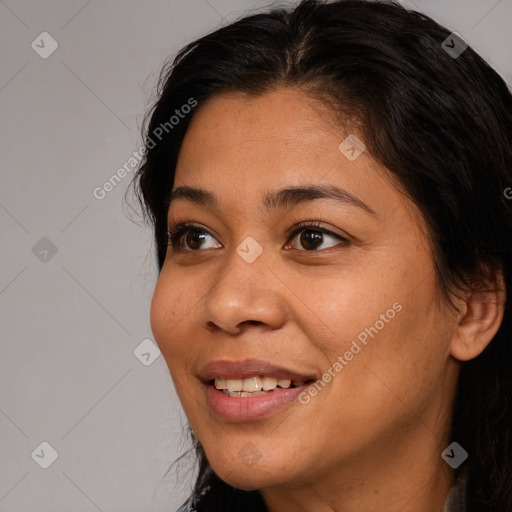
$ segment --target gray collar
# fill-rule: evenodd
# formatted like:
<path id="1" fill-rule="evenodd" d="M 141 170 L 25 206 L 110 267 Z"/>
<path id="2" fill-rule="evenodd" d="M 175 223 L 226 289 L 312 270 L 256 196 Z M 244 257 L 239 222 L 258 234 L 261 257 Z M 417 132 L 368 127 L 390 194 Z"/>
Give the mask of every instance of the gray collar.
<path id="1" fill-rule="evenodd" d="M 448 495 L 444 506 L 441 512 L 466 512 L 466 501 L 467 475 L 464 475 L 457 479 L 456 479 Z"/>

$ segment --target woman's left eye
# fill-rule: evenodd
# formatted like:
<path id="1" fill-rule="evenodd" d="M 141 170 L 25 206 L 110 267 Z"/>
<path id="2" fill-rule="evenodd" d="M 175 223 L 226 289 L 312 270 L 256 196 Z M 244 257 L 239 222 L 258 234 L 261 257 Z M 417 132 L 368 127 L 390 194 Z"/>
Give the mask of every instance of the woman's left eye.
<path id="1" fill-rule="evenodd" d="M 296 238 L 299 233 L 302 233 L 299 239 L 300 244 L 306 249 L 306 252 L 313 252 L 319 249 L 326 249 L 340 245 L 344 247 L 350 243 L 349 240 L 322 227 L 317 223 L 300 223 L 290 232 L 289 237 Z M 212 236 L 208 231 L 198 225 L 187 223 L 180 223 L 172 230 L 168 231 L 168 246 L 172 245 L 173 249 L 177 252 L 198 252 L 199 247 L 207 236 Z M 320 247 L 325 243 L 324 239 L 326 236 L 338 240 L 338 244 L 335 244 L 328 247 Z M 184 250 L 184 241 L 188 248 Z M 285 248 L 291 247 L 288 244 Z"/>
<path id="2" fill-rule="evenodd" d="M 295 239 L 299 233 L 303 233 L 299 238 L 300 243 L 304 248 L 308 246 L 313 249 L 306 252 L 312 252 L 318 249 L 328 249 L 340 244 L 343 248 L 350 243 L 349 240 L 322 227 L 317 223 L 301 223 L 295 227 L 291 235 Z M 328 247 L 320 247 L 323 245 L 325 236 L 338 240 L 338 244 L 335 244 Z"/>

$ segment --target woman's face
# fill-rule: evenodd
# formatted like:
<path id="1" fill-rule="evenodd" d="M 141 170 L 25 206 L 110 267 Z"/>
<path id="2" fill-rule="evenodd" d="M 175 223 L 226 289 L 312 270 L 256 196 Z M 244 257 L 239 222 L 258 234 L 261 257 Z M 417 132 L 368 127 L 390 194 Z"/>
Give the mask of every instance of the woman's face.
<path id="1" fill-rule="evenodd" d="M 240 93 L 214 97 L 195 113 L 180 151 L 173 191 L 183 186 L 203 190 L 217 199 L 214 204 L 198 194 L 175 196 L 167 215 L 170 228 L 183 221 L 195 224 L 169 248 L 151 303 L 152 330 L 169 368 L 184 411 L 215 472 L 228 483 L 246 489 L 315 484 L 342 486 L 348 475 L 368 475 L 407 457 L 412 471 L 413 461 L 440 459 L 458 370 L 449 353 L 455 317 L 435 300 L 435 272 L 423 222 L 415 205 L 392 185 L 385 170 L 353 143 L 350 129 L 342 130 L 333 123 L 328 109 L 295 89 L 283 88 L 254 99 Z M 210 383 L 215 376 L 225 379 L 217 384 L 237 391 L 239 384 L 275 386 L 275 379 L 291 376 L 301 389 L 280 389 L 246 397 L 228 396 Z M 301 187 L 319 190 L 300 193 Z M 337 196 L 324 193 L 338 189 Z"/>

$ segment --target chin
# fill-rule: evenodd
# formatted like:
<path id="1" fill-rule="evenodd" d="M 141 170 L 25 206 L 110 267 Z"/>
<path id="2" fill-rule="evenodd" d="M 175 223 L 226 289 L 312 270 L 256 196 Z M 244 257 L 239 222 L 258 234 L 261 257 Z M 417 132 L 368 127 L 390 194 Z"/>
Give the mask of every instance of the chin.
<path id="1" fill-rule="evenodd" d="M 270 477 L 268 473 L 263 472 L 260 479 L 258 475 L 250 474 L 255 470 L 252 468 L 247 470 L 247 475 L 235 475 L 232 473 L 224 478 L 222 476 L 218 475 L 222 480 L 234 488 L 246 491 L 252 491 L 257 490 L 274 485 L 277 483 Z"/>
<path id="2" fill-rule="evenodd" d="M 237 461 L 237 463 L 227 463 L 219 465 L 209 462 L 218 477 L 232 487 L 245 491 L 252 491 L 274 486 L 281 483 L 281 479 L 276 476 L 282 477 L 283 471 L 273 466 L 262 463 L 258 463 L 251 467 L 244 466 L 244 464 Z"/>

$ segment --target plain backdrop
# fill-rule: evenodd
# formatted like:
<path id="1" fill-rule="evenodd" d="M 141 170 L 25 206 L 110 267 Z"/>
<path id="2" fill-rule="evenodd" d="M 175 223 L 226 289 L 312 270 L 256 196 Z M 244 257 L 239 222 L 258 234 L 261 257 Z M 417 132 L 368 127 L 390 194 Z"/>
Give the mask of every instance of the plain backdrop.
<path id="1" fill-rule="evenodd" d="M 1 150 L 0 221 L 1 238 L 0 299 L 0 512 L 116 512 L 175 511 L 190 491 L 194 467 L 184 465 L 181 473 L 164 475 L 171 463 L 189 446 L 182 432 L 187 421 L 175 394 L 165 362 L 154 345 L 149 322 L 149 307 L 157 273 L 150 230 L 131 222 L 122 201 L 133 171 L 99 200 L 94 194 L 139 148 L 142 117 L 155 91 L 156 78 L 165 59 L 189 42 L 233 20 L 271 5 L 292 5 L 297 2 L 234 0 L 153 0 L 149 2 L 130 0 L 0 0 L 0 130 Z M 510 84 L 512 80 L 512 0 L 416 0 L 402 3 L 407 7 L 422 11 L 461 34 Z"/>

